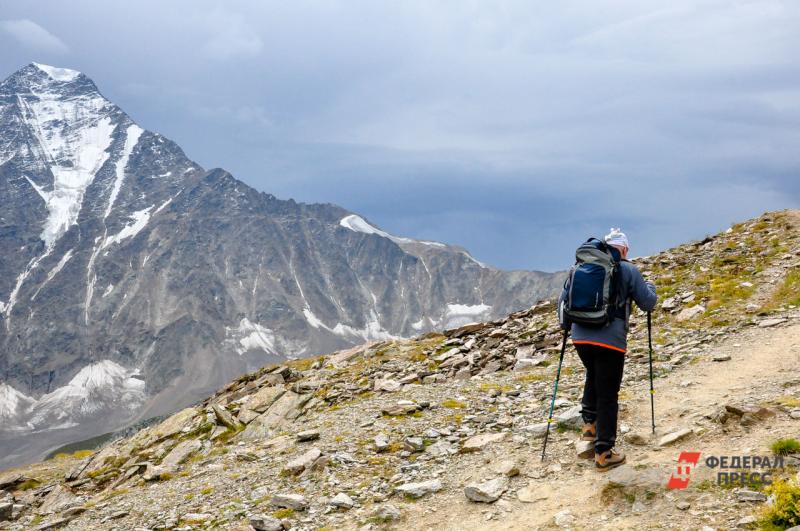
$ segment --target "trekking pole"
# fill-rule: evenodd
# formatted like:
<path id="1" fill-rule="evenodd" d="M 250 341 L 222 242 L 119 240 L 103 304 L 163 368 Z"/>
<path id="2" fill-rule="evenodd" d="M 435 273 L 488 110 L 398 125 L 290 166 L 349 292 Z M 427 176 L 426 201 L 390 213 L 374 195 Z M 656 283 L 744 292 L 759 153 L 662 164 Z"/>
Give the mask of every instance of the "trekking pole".
<path id="1" fill-rule="evenodd" d="M 652 337 L 651 312 L 648 311 L 647 316 L 648 335 L 649 353 L 649 367 L 650 387 L 651 409 L 651 415 L 652 433 L 655 433 L 654 401 L 653 372 L 653 360 Z"/>
<path id="2" fill-rule="evenodd" d="M 557 393 L 558 386 L 566 345 L 568 335 L 568 331 L 564 331 L 560 356 L 553 392 L 550 409 L 547 422 L 546 430 L 542 452 L 541 460 L 544 461 L 547 443 L 550 429 L 553 419 L 553 415 L 554 405 Z"/>

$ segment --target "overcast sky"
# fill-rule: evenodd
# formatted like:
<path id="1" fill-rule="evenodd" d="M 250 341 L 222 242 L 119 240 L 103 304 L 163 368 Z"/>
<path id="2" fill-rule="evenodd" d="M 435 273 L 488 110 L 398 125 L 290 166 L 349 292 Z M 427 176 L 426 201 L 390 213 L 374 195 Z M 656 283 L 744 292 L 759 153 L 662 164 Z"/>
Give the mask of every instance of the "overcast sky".
<path id="1" fill-rule="evenodd" d="M 204 1 L 56 1 L 0 3 L 0 78 L 33 61 L 81 70 L 142 126 L 169 136 L 204 168 L 223 167 L 248 184 L 283 198 L 340 204 L 395 234 L 463 245 L 479 259 L 506 269 L 562 269 L 572 264 L 574 247 L 583 239 L 620 225 L 631 237 L 634 256 L 647 254 L 714 232 L 764 211 L 800 205 L 800 1 L 785 1 L 492 1 Z"/>

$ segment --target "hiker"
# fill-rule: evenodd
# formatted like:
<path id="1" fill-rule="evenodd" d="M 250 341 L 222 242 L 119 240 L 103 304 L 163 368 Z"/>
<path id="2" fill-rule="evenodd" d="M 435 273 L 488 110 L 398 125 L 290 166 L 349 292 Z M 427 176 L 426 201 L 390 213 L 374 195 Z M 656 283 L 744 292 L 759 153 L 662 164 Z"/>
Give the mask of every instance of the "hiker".
<path id="1" fill-rule="evenodd" d="M 604 238 L 605 245 L 595 239 L 591 239 L 578 249 L 578 267 L 582 262 L 582 256 L 588 256 L 589 272 L 581 281 L 568 279 L 559 301 L 559 305 L 562 327 L 571 331 L 573 343 L 586 370 L 586 377 L 581 405 L 584 424 L 582 439 L 595 442 L 595 464 L 598 469 L 610 469 L 625 462 L 625 454 L 614 449 L 616 438 L 618 414 L 618 395 L 623 374 L 624 360 L 627 347 L 628 320 L 630 313 L 632 300 L 644 311 L 650 311 L 656 306 L 657 296 L 654 284 L 645 281 L 637 268 L 627 260 L 630 245 L 627 236 L 619 229 L 612 229 Z M 610 302 L 599 324 L 586 322 L 590 312 L 580 313 L 576 319 L 562 317 L 565 301 L 573 302 L 574 290 L 580 289 L 593 280 L 585 280 L 600 268 L 594 262 L 596 256 L 604 257 L 610 255 L 609 264 L 618 264 L 616 281 L 605 284 L 616 285 L 616 293 L 608 294 L 613 288 L 605 290 Z M 591 299 L 595 304 L 599 293 L 594 293 Z M 582 255 L 580 251 L 589 248 L 589 255 Z M 600 293 L 603 285 L 600 275 Z"/>

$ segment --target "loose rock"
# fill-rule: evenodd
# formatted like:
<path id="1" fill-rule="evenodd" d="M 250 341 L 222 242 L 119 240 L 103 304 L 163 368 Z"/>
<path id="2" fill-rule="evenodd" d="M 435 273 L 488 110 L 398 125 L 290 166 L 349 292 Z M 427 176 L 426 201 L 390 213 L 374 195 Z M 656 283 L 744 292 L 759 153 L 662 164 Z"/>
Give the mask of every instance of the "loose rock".
<path id="1" fill-rule="evenodd" d="M 501 477 L 479 483 L 472 483 L 466 486 L 464 492 L 466 497 L 472 501 L 487 503 L 492 503 L 501 497 L 503 493 L 507 490 L 509 481 L 506 477 Z"/>

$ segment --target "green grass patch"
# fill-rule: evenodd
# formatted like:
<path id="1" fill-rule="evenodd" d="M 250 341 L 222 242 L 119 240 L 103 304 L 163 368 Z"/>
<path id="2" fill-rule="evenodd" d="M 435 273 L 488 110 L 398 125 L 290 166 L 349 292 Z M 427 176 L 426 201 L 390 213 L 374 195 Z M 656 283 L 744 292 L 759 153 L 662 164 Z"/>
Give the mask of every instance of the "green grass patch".
<path id="1" fill-rule="evenodd" d="M 466 403 L 453 399 L 446 399 L 441 402 L 441 407 L 452 409 L 462 409 L 466 408 Z"/>
<path id="2" fill-rule="evenodd" d="M 522 383 L 531 383 L 535 382 L 544 381 L 548 379 L 546 375 L 538 373 L 529 373 L 523 374 L 515 377 L 514 381 Z"/>
<path id="3" fill-rule="evenodd" d="M 800 305 L 800 269 L 794 269 L 787 274 L 782 285 L 772 294 L 772 296 L 762 309 L 767 310 L 774 309 L 783 305 Z"/>
<path id="4" fill-rule="evenodd" d="M 293 517 L 295 513 L 294 509 L 288 508 L 283 508 L 285 509 L 280 509 L 273 512 L 272 516 L 279 519 L 289 518 Z"/>
<path id="5" fill-rule="evenodd" d="M 20 491 L 24 491 L 31 490 L 37 488 L 41 485 L 41 482 L 35 479 L 30 479 L 21 483 L 17 486 L 15 490 Z"/>
<path id="6" fill-rule="evenodd" d="M 770 445 L 770 449 L 774 455 L 786 455 L 800 453 L 800 441 L 793 438 L 783 438 L 777 440 Z"/>

